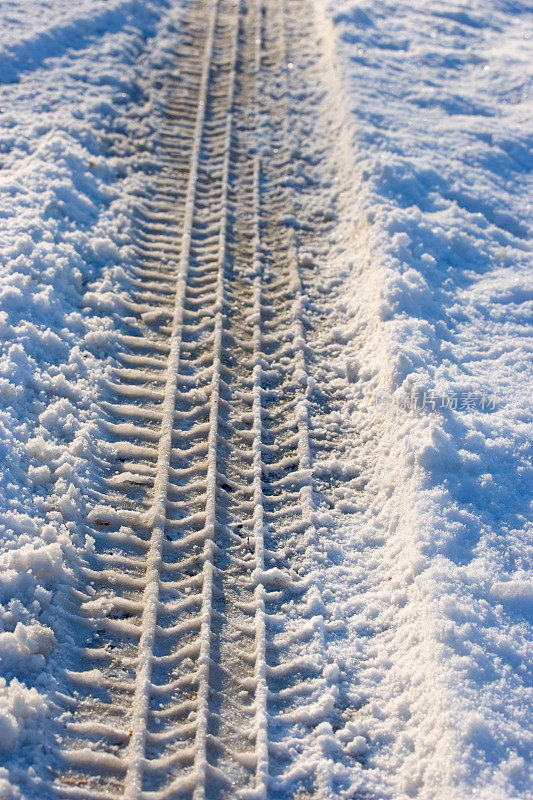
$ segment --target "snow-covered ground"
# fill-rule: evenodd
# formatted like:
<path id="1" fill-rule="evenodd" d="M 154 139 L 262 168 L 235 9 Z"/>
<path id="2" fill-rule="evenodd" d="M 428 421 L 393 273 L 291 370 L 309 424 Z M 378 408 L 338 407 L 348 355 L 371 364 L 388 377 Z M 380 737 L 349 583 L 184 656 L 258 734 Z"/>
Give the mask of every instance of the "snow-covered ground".
<path id="1" fill-rule="evenodd" d="M 354 710 L 350 724 L 335 732 L 325 714 L 317 740 L 323 769 L 335 774 L 347 797 L 506 800 L 531 797 L 531 552 L 532 322 L 531 219 L 531 89 L 533 18 L 525 4 L 502 0 L 439 3 L 433 0 L 343 0 L 316 4 L 317 102 L 306 110 L 324 136 L 317 178 L 308 192 L 331 204 L 331 235 L 313 254 L 321 272 L 308 277 L 310 368 L 317 390 L 310 425 L 338 444 L 321 468 L 334 481 L 332 508 L 317 515 L 321 545 L 311 578 L 318 590 L 317 608 L 337 621 L 343 634 L 329 643 L 328 680 Z M 70 643 L 63 605 L 85 542 L 78 532 L 98 455 L 98 395 L 109 371 L 126 306 L 135 198 L 145 193 L 157 158 L 158 77 L 171 65 L 182 5 L 161 0 L 9 2 L 0 6 L 0 432 L 2 520 L 0 558 L 0 799 L 40 797 L 32 772 L 48 759 L 38 731 L 49 730 L 57 678 Z M 349 766 L 335 758 L 339 744 L 353 758 Z M 344 469 L 358 480 L 334 485 Z M 321 407 L 320 392 L 337 398 Z M 313 309 L 327 323 L 313 324 Z"/>
<path id="2" fill-rule="evenodd" d="M 51 672 L 62 667 L 64 650 L 70 645 L 62 609 L 82 542 L 76 522 L 84 516 L 84 504 L 91 481 L 91 456 L 97 452 L 98 414 L 94 401 L 106 373 L 107 356 L 115 347 L 112 316 L 125 314 L 119 298 L 131 256 L 132 197 L 143 192 L 143 182 L 151 168 L 152 107 L 157 98 L 145 90 L 169 58 L 166 35 L 180 11 L 163 2 L 56 2 L 5 2 L 0 8 L 0 382 L 1 524 L 0 635 L 0 748 L 5 766 L 0 774 L 0 798 L 19 797 L 15 786 L 26 781 L 39 757 L 40 731 L 50 706 Z"/>
<path id="3" fill-rule="evenodd" d="M 353 636 L 345 650 L 352 661 L 357 691 L 366 707 L 357 724 L 371 742 L 366 769 L 376 769 L 378 787 L 386 773 L 392 796 L 513 798 L 531 796 L 531 618 L 533 591 L 531 569 L 532 301 L 531 238 L 532 180 L 532 17 L 525 4 L 502 2 L 372 2 L 329 3 L 320 22 L 332 71 L 331 103 L 339 110 L 346 106 L 354 161 L 346 163 L 354 190 L 346 192 L 339 241 L 330 249 L 331 271 L 341 277 L 332 324 L 340 330 L 337 363 L 354 386 L 341 427 L 368 483 L 341 541 L 354 567 L 340 570 L 336 594 Z"/>

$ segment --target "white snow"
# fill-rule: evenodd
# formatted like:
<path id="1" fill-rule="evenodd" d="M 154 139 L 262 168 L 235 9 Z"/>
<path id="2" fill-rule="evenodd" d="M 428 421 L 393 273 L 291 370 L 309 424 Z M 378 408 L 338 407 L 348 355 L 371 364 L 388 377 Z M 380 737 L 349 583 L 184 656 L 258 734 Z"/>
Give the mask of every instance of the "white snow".
<path id="1" fill-rule="evenodd" d="M 290 481 L 331 480 L 333 501 L 313 508 L 317 547 L 314 563 L 300 567 L 309 586 L 299 638 L 318 630 L 328 640 L 322 671 L 326 687 L 319 700 L 298 710 L 301 723 L 316 725 L 307 759 L 294 762 L 295 775 L 316 764 L 334 774 L 346 797 L 505 800 L 531 796 L 531 541 L 531 328 L 533 289 L 531 267 L 531 88 L 533 21 L 525 4 L 508 0 L 451 0 L 445 6 L 436 0 L 321 0 L 314 5 L 323 49 L 321 74 L 328 91 L 317 106 L 334 120 L 338 152 L 323 151 L 322 213 L 332 224 L 331 240 L 298 255 L 306 280 L 294 308 L 296 344 L 317 354 L 297 376 L 307 387 L 307 400 L 298 406 L 299 421 L 318 441 L 323 430 L 338 444 L 290 475 Z M 155 77 L 172 58 L 172 42 L 181 7 L 162 0 L 7 1 L 0 8 L 0 489 L 3 507 L 0 534 L 0 722 L 0 800 L 40 796 L 32 783 L 32 767 L 42 756 L 36 731 L 46 727 L 69 637 L 65 617 L 69 587 L 75 583 L 80 555 L 95 545 L 78 532 L 91 482 L 91 458 L 99 455 L 97 396 L 109 370 L 128 290 L 133 203 L 147 184 L 156 154 L 152 112 L 158 100 Z M 300 322 L 310 313 L 306 293 L 320 299 L 328 324 L 303 339 Z M 286 588 L 294 575 L 264 566 L 261 555 L 254 577 L 261 586 Z M 341 700 L 355 711 L 338 730 L 331 721 Z M 101 599 L 84 610 L 106 617 Z M 97 681 L 99 671 L 79 673 L 79 681 Z M 321 387 L 332 401 L 320 409 Z M 93 515 L 112 513 L 93 504 Z M 335 761 L 339 748 L 351 761 Z"/>
<path id="2" fill-rule="evenodd" d="M 333 198 L 340 215 L 328 252 L 328 273 L 320 275 L 325 307 L 333 307 L 330 334 L 322 333 L 314 343 L 330 360 L 330 367 L 315 374 L 316 384 L 336 386 L 345 375 L 350 389 L 314 426 L 336 428 L 347 458 L 359 463 L 360 487 L 336 488 L 335 526 L 321 530 L 325 557 L 340 564 L 321 575 L 347 625 L 348 637 L 332 648 L 351 676 L 346 692 L 359 708 L 357 726 L 370 745 L 354 789 L 394 798 L 530 797 L 531 693 L 528 666 L 531 660 L 531 340 L 532 278 L 530 266 L 531 170 L 531 16 L 520 3 L 348 2 L 318 7 L 330 91 L 328 99 L 345 155 L 346 175 Z"/>
<path id="3" fill-rule="evenodd" d="M 43 716 L 47 708 L 46 699 L 34 688 L 29 689 L 15 678 L 8 685 L 4 678 L 0 678 L 0 752 L 11 750 L 19 741 L 24 732 L 31 730 L 30 725 L 35 725 L 38 719 Z M 2 798 L 3 782 L 0 780 L 0 796 Z"/>
<path id="4" fill-rule="evenodd" d="M 35 768 L 43 758 L 38 730 L 47 730 L 48 710 L 54 708 L 53 696 L 70 640 L 64 616 L 80 553 L 92 544 L 77 532 L 91 478 L 88 458 L 98 451 L 98 409 L 95 403 L 115 341 L 112 315 L 124 316 L 121 300 L 131 258 L 131 208 L 150 167 L 153 130 L 150 121 L 151 106 L 158 98 L 151 86 L 152 75 L 171 58 L 169 32 L 177 19 L 167 2 L 120 2 L 32 0 L 2 3 L 0 10 L 0 338 L 0 492 L 2 509 L 0 564 L 0 741 L 4 767 L 0 774 L 0 798 L 42 797 L 42 788 L 34 787 Z"/>

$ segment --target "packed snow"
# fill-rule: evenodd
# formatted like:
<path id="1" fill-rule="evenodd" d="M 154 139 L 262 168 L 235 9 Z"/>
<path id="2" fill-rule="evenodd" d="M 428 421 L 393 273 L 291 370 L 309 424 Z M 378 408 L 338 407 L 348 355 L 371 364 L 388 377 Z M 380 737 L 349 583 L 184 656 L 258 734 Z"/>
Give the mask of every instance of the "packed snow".
<path id="1" fill-rule="evenodd" d="M 320 0 L 315 5 L 324 91 L 310 113 L 329 115 L 338 150 L 322 152 L 323 185 L 315 189 L 331 207 L 331 238 L 301 260 L 308 296 L 311 429 L 336 441 L 336 452 L 313 463 L 312 475 L 334 483 L 333 502 L 316 508 L 317 553 L 308 573 L 311 590 L 301 636 L 326 624 L 330 635 L 324 676 L 330 687 L 316 704 L 301 707 L 302 721 L 316 725 L 313 758 L 346 782 L 345 797 L 504 800 L 532 797 L 531 754 L 531 464 L 532 412 L 531 129 L 532 16 L 526 4 L 504 0 L 439 3 L 434 0 Z M 0 489 L 3 506 L 0 553 L 0 800 L 40 797 L 35 775 L 46 760 L 38 732 L 52 729 L 63 657 L 70 644 L 66 599 L 81 554 L 93 544 L 79 536 L 77 521 L 86 515 L 94 460 L 98 458 L 98 399 L 116 350 L 121 318 L 127 315 L 128 266 L 135 257 L 131 243 L 135 198 L 146 191 L 157 156 L 158 78 L 172 60 L 172 43 L 181 12 L 180 2 L 9 0 L 0 7 Z M 332 707 L 341 699 L 355 710 L 350 723 L 336 731 L 331 724 Z M 283 587 L 288 575 L 272 567 L 256 577 L 265 585 Z M 349 765 L 335 759 L 339 745 L 352 757 Z M 328 321 L 313 328 L 313 309 Z"/>

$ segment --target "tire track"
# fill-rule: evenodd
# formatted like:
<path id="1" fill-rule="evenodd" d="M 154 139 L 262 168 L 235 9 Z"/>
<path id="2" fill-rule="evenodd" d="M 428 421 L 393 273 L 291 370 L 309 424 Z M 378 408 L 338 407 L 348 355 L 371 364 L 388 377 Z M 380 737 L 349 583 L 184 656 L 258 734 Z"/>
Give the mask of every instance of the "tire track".
<path id="1" fill-rule="evenodd" d="M 199 96 L 185 208 L 184 225 L 179 263 L 179 274 L 169 347 L 165 392 L 162 411 L 158 458 L 154 486 L 152 506 L 149 513 L 152 523 L 149 551 L 147 557 L 146 580 L 143 601 L 142 631 L 139 644 L 136 667 L 137 672 L 131 724 L 132 734 L 127 756 L 129 762 L 124 784 L 124 795 L 135 800 L 140 797 L 142 792 L 151 687 L 152 663 L 157 624 L 160 582 L 160 569 L 165 531 L 176 394 L 184 313 L 184 304 L 188 273 L 201 144 L 206 109 L 207 93 L 213 49 L 217 8 L 214 4 L 210 15 Z M 230 92 L 229 105 L 232 98 Z"/>
<path id="2" fill-rule="evenodd" d="M 236 8 L 232 3 L 213 4 L 206 38 L 201 35 L 201 8 L 193 13 L 180 58 L 181 71 L 193 83 L 198 80 L 198 62 L 202 66 L 195 106 L 196 113 L 185 197 L 171 183 L 183 170 L 183 158 L 170 152 L 168 167 L 139 238 L 141 256 L 149 262 L 139 275 L 139 298 L 128 306 L 147 325 L 164 322 L 170 311 L 168 302 L 152 306 L 166 291 L 169 276 L 159 265 L 178 255 L 177 265 L 170 265 L 177 284 L 171 327 L 159 323 L 156 336 L 149 328 L 140 336 L 125 336 L 123 343 L 135 351 L 124 359 L 130 366 L 116 372 L 120 382 L 109 387 L 117 395 L 131 402 L 112 406 L 112 411 L 143 423 L 123 422 L 107 424 L 116 437 L 115 450 L 127 468 L 108 479 L 120 487 L 131 483 L 150 487 L 144 512 L 129 511 L 123 497 L 105 497 L 106 505 L 95 510 L 91 520 L 97 528 L 114 526 L 110 553 L 97 552 L 97 568 L 86 576 L 98 585 L 107 578 L 110 583 L 126 584 L 122 597 L 103 592 L 102 602 L 109 601 L 101 624 L 108 632 L 139 640 L 137 647 L 125 644 L 125 658 L 112 657 L 117 673 L 127 665 L 135 678 L 112 687 L 112 670 L 71 672 L 70 678 L 90 687 L 92 680 L 118 690 L 106 710 L 91 697 L 87 717 L 127 716 L 128 729 L 76 720 L 69 727 L 79 734 L 90 733 L 93 745 L 63 751 L 63 758 L 82 769 L 81 774 L 69 774 L 62 793 L 81 795 L 71 784 L 93 784 L 96 791 L 81 789 L 82 796 L 98 796 L 103 788 L 128 797 L 141 797 L 146 790 L 156 791 L 169 782 L 171 792 L 184 789 L 196 782 L 205 723 L 201 718 L 208 654 L 203 653 L 203 672 L 183 670 L 169 681 L 168 670 L 199 646 L 189 641 L 200 627 L 199 598 L 207 598 L 210 544 L 213 538 L 216 431 L 216 394 L 220 373 L 221 300 L 225 206 L 220 191 L 227 170 L 229 123 L 235 70 Z M 168 128 L 167 138 L 187 134 L 194 90 L 187 89 L 169 104 L 170 119 L 180 119 L 179 128 Z M 168 223 L 182 201 L 181 248 L 176 254 L 176 226 Z M 197 723 L 173 724 L 196 704 L 200 709 Z M 109 605 L 129 614 L 127 622 L 110 620 Z M 203 539 L 205 564 L 199 574 L 194 569 Z M 98 646 L 84 655 L 102 660 L 107 652 Z M 188 543 L 173 538 L 186 528 L 192 528 Z M 218 266 L 218 290 L 212 293 L 212 277 Z M 216 304 L 219 310 L 206 317 L 203 307 Z M 89 614 L 98 601 L 85 601 L 84 611 Z M 205 38 L 204 56 L 200 58 L 197 42 Z M 113 568 L 131 572 L 126 578 L 114 573 Z M 210 406 L 211 424 L 201 417 Z M 83 771 L 88 768 L 97 775 L 88 780 Z M 132 559 L 132 550 L 147 553 Z M 211 393 L 210 405 L 202 390 Z M 135 529 L 124 532 L 124 523 Z M 147 410 L 146 400 L 155 402 Z"/>
<path id="3" fill-rule="evenodd" d="M 268 210 L 263 231 L 265 324 L 274 334 L 264 336 L 264 354 L 270 365 L 267 398 L 265 402 L 263 426 L 263 487 L 266 527 L 265 544 L 272 566 L 267 578 L 273 589 L 267 594 L 268 609 L 270 782 L 274 796 L 329 798 L 333 796 L 329 776 L 319 763 L 313 730 L 331 714 L 334 698 L 325 676 L 327 613 L 310 576 L 317 539 L 309 417 L 312 388 L 306 364 L 305 301 L 302 284 L 298 235 L 299 225 L 293 204 L 294 166 L 298 161 L 298 150 L 292 144 L 289 77 L 294 66 L 288 58 L 285 1 L 267 4 L 264 23 L 265 55 L 264 73 L 270 73 L 265 93 L 271 111 L 267 113 L 269 146 L 264 175 L 263 202 Z"/>
<path id="4" fill-rule="evenodd" d="M 117 370 L 117 382 L 108 387 L 121 402 L 108 403 L 108 411 L 121 421 L 107 421 L 105 428 L 115 437 L 114 450 L 124 467 L 105 480 L 118 493 L 100 497 L 90 521 L 110 548 L 96 547 L 95 565 L 86 572 L 94 594 L 78 593 L 85 613 L 112 641 L 85 649 L 83 656 L 106 664 L 101 670 L 69 671 L 70 680 L 82 687 L 70 727 L 74 747 L 63 748 L 62 757 L 71 766 L 60 787 L 62 796 L 105 797 L 109 791 L 128 798 L 186 792 L 196 798 L 220 796 L 229 786 L 255 784 L 254 727 L 254 630 L 246 604 L 238 605 L 236 588 L 253 596 L 251 555 L 240 556 L 245 526 L 234 521 L 254 512 L 249 490 L 239 471 L 249 453 L 251 413 L 252 340 L 247 322 L 246 292 L 251 296 L 250 265 L 253 255 L 250 213 L 256 183 L 248 151 L 253 128 L 235 138 L 232 133 L 234 95 L 239 39 L 247 51 L 239 60 L 239 127 L 243 131 L 255 90 L 255 62 L 254 15 L 239 14 L 239 5 L 223 1 L 212 8 L 200 78 L 194 62 L 198 59 L 200 33 L 193 18 L 180 55 L 182 72 L 199 81 L 187 187 L 171 191 L 173 177 L 183 173 L 183 158 L 169 149 L 168 170 L 161 180 L 151 208 L 143 211 L 138 245 L 140 257 L 148 265 L 139 271 L 138 288 L 127 308 L 142 326 L 123 337 L 125 366 Z M 193 89 L 169 103 L 169 128 L 162 133 L 169 141 L 178 134 L 171 123 L 183 113 L 190 117 Z M 235 651 L 235 636 L 250 638 L 251 653 Z M 167 297 L 171 275 L 177 287 L 172 308 Z M 171 216 L 178 217 L 182 244 L 176 255 L 176 225 Z M 157 264 L 179 255 L 167 274 Z M 189 70 L 183 68 L 184 53 L 189 53 Z M 139 486 L 123 498 L 119 490 Z M 99 687 L 111 702 L 97 697 Z M 117 724 L 123 716 L 128 726 Z"/>
<path id="5" fill-rule="evenodd" d="M 256 799 L 304 790 L 322 798 L 330 795 L 329 779 L 312 765 L 302 777 L 299 762 L 330 699 L 322 673 L 325 661 L 324 617 L 316 611 L 314 588 L 306 575 L 317 536 L 314 515 L 303 293 L 291 190 L 291 160 L 284 2 L 261 4 L 260 0 L 215 0 L 207 6 L 194 1 L 186 8 L 176 52 L 180 73 L 169 77 L 169 94 L 161 141 L 166 150 L 165 166 L 138 212 L 138 270 L 125 308 L 122 361 L 107 389 L 104 457 L 100 466 L 104 490 L 95 489 L 86 530 L 92 544 L 82 582 L 75 588 L 70 616 L 78 644 L 66 673 L 64 731 L 54 761 L 56 796 L 78 798 L 189 798 L 193 800 Z"/>

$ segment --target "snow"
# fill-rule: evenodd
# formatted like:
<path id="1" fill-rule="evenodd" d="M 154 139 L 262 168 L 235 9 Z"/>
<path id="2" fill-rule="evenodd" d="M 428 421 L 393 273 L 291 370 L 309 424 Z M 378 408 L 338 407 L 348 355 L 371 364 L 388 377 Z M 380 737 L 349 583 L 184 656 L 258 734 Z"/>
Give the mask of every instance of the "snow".
<path id="1" fill-rule="evenodd" d="M 5 678 L 0 678 L 0 697 L 1 701 L 0 722 L 0 751 L 4 752 L 13 749 L 29 726 L 34 725 L 46 711 L 47 706 L 45 698 L 34 688 L 29 689 L 15 678 L 7 685 Z M 3 789 L 3 779 L 0 783 L 0 793 Z"/>
<path id="2" fill-rule="evenodd" d="M 157 102 L 157 93 L 149 94 L 149 58 L 155 71 L 168 60 L 168 30 L 176 21 L 166 2 L 94 2 L 66 3 L 61 0 L 3 3 L 0 12 L 0 336 L 0 435 L 2 515 L 0 561 L 0 745 L 5 767 L 0 774 L 0 798 L 26 797 L 41 759 L 39 727 L 45 730 L 65 652 L 71 646 L 65 614 L 70 587 L 76 580 L 76 566 L 86 544 L 77 530 L 92 472 L 87 458 L 98 450 L 98 409 L 93 402 L 107 373 L 106 364 L 117 343 L 112 334 L 114 314 L 123 314 L 121 299 L 131 256 L 131 209 L 150 163 L 153 131 L 150 121 L 151 102 Z M 147 46 L 159 28 L 159 37 L 148 57 Z M 41 789 L 33 787 L 31 796 L 40 796 Z"/>
<path id="3" fill-rule="evenodd" d="M 389 797 L 530 797 L 530 694 L 531 456 L 531 302 L 530 237 L 531 17 L 523 5 L 491 2 L 441 4 L 398 2 L 331 3 L 318 10 L 329 65 L 330 101 L 335 110 L 347 107 L 338 140 L 349 139 L 352 154 L 345 164 L 352 177 L 334 199 L 340 211 L 338 230 L 329 253 L 330 285 L 323 275 L 325 304 L 335 303 L 330 340 L 323 336 L 317 343 L 331 359 L 329 380 L 344 373 L 351 386 L 346 401 L 323 422 L 338 425 L 343 441 L 357 440 L 344 454 L 360 464 L 362 491 L 337 490 L 336 525 L 326 536 L 343 552 L 343 563 L 327 579 L 351 633 L 338 651 L 349 667 L 370 746 L 359 787 L 383 792 L 382 777 L 386 773 Z M 318 386 L 329 378 L 325 371 L 315 376 Z"/>
<path id="4" fill-rule="evenodd" d="M 533 294 L 531 267 L 531 85 L 533 21 L 524 3 L 499 0 L 439 3 L 434 0 L 322 0 L 315 5 L 323 53 L 319 56 L 327 92 L 315 106 L 334 120 L 337 154 L 323 145 L 321 199 L 332 228 L 331 240 L 298 255 L 306 281 L 294 309 L 299 322 L 312 315 L 306 291 L 327 315 L 327 326 L 312 331 L 306 345 L 297 325 L 296 346 L 318 355 L 297 376 L 308 390 L 296 413 L 314 438 L 326 431 L 338 444 L 289 477 L 291 482 L 331 481 L 335 488 L 312 512 L 317 544 L 314 560 L 291 573 L 259 564 L 253 576 L 259 585 L 284 589 L 304 573 L 308 588 L 297 635 L 303 641 L 317 630 L 327 643 L 322 674 L 327 686 L 318 699 L 298 710 L 298 722 L 316 726 L 308 753 L 293 765 L 294 777 L 314 765 L 333 774 L 345 797 L 505 800 L 531 796 L 531 574 L 531 326 Z M 0 554 L 0 704 L 0 799 L 39 797 L 31 770 L 43 758 L 35 732 L 51 724 L 63 655 L 69 646 L 68 591 L 77 582 L 80 556 L 94 545 L 78 532 L 100 449 L 98 395 L 108 376 L 128 291 L 133 205 L 147 185 L 156 154 L 153 110 L 158 101 L 157 77 L 172 58 L 172 39 L 181 11 L 164 0 L 65 3 L 61 0 L 10 1 L 0 7 L 0 493 L 3 505 Z M 340 701 L 357 710 L 338 730 L 331 723 Z M 106 604 L 100 599 L 84 608 L 105 618 Z M 78 683 L 99 681 L 100 671 L 79 672 Z M 110 518 L 111 510 L 92 503 L 92 518 Z M 332 402 L 320 405 L 321 386 Z M 335 760 L 340 747 L 350 764 Z"/>

